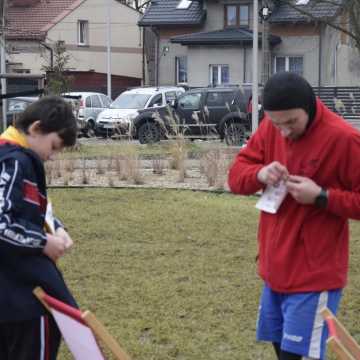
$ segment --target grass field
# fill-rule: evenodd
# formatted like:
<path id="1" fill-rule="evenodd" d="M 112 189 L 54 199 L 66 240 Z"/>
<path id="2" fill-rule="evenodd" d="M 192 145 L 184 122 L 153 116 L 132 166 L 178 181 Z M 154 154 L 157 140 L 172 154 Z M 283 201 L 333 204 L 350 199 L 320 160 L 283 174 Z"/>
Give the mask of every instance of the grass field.
<path id="1" fill-rule="evenodd" d="M 57 214 L 67 226 L 75 242 L 74 248 L 60 263 L 68 283 L 82 308 L 92 310 L 133 358 L 139 360 L 194 360 L 275 359 L 271 347 L 254 342 L 256 316 L 261 283 L 256 274 L 256 233 L 258 213 L 254 206 L 255 198 L 200 192 L 167 190 L 113 189 L 51 189 L 50 194 Z M 339 316 L 360 342 L 360 267 L 360 223 L 352 223 L 352 237 L 350 283 L 346 290 Z M 64 348 L 58 359 L 71 359 Z"/>

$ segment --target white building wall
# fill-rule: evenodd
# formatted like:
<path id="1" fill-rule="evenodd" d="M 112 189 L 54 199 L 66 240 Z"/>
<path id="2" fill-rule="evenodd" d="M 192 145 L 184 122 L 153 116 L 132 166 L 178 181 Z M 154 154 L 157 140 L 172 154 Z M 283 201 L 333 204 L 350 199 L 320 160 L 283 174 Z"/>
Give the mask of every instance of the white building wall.
<path id="1" fill-rule="evenodd" d="M 303 56 L 303 76 L 314 86 L 318 86 L 319 74 L 319 36 L 281 36 L 282 42 L 278 45 L 273 48 L 272 51 L 273 58 L 276 56 Z M 272 70 L 274 71 L 274 67 Z"/>
<path id="2" fill-rule="evenodd" d="M 222 47 L 210 47 L 200 46 L 198 47 L 189 47 L 188 52 L 188 84 L 191 86 L 208 86 L 210 81 L 210 77 L 209 73 L 210 65 L 218 65 L 222 64 L 229 65 L 230 81 L 231 84 L 242 84 L 247 82 L 251 82 L 252 75 L 251 62 L 251 50 L 246 48 L 246 53 L 244 53 L 244 48 L 234 46 Z M 246 61 L 244 58 L 246 55 Z"/>
<path id="3" fill-rule="evenodd" d="M 96 72 L 107 73 L 107 65 L 106 49 L 107 41 L 107 29 L 106 22 L 107 10 L 103 0 L 87 0 L 57 24 L 48 31 L 46 43 L 51 44 L 60 40 L 65 42 L 70 59 L 69 67 L 73 70 L 80 71 L 86 71 L 93 70 Z M 141 31 L 137 25 L 138 20 L 141 15 L 135 10 L 116 1 L 111 1 L 111 52 L 112 74 L 141 78 L 142 76 L 142 46 Z M 49 57 L 47 52 L 43 52 L 44 59 L 38 54 L 22 52 L 18 54 L 11 54 L 11 62 L 22 62 L 24 68 L 30 68 L 32 72 L 39 72 L 43 64 L 49 61 Z M 78 46 L 78 20 L 87 20 L 89 23 L 89 46 Z"/>

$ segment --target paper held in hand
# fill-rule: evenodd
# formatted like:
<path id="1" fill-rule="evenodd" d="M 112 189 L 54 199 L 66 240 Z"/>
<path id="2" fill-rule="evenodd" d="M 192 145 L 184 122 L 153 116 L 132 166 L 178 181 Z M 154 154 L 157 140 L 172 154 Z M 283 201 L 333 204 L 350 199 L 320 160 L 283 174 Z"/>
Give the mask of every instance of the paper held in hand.
<path id="1" fill-rule="evenodd" d="M 277 213 L 278 210 L 281 204 L 284 200 L 287 194 L 287 189 L 285 184 L 282 180 L 277 186 L 268 185 L 261 196 L 257 203 L 255 207 L 265 212 L 273 214 Z"/>

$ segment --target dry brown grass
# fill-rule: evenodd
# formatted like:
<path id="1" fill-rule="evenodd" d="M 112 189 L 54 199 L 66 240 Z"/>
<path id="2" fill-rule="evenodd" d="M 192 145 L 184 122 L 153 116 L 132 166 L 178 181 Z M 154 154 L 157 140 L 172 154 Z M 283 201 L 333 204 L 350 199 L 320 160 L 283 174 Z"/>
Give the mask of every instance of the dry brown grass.
<path id="1" fill-rule="evenodd" d="M 200 161 L 200 167 L 201 171 L 206 177 L 209 186 L 214 187 L 219 189 L 223 189 L 227 176 L 228 171 L 231 161 L 227 155 L 222 152 L 218 149 L 210 150 L 203 154 Z"/>

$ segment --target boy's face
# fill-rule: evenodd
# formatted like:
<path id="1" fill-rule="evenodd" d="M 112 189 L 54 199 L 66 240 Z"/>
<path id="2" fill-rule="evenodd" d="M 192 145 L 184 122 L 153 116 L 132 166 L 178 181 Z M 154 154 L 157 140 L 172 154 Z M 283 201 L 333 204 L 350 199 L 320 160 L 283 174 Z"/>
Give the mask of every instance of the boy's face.
<path id="1" fill-rule="evenodd" d="M 266 111 L 272 121 L 273 125 L 279 129 L 281 135 L 292 140 L 297 140 L 305 133 L 309 118 L 308 114 L 304 110 L 300 108 L 287 110 L 277 111 Z"/>
<path id="2" fill-rule="evenodd" d="M 37 132 L 31 133 L 27 136 L 27 140 L 30 148 L 32 150 L 44 161 L 46 161 L 50 159 L 59 152 L 63 149 L 63 141 L 57 133 L 53 132 L 46 134 L 42 133 L 38 131 Z"/>

